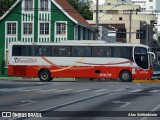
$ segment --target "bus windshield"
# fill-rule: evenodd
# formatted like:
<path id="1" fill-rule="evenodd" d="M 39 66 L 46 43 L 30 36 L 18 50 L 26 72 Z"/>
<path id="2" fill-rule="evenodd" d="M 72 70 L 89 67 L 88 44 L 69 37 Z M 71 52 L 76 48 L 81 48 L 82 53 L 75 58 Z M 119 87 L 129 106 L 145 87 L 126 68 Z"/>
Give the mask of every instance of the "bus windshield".
<path id="1" fill-rule="evenodd" d="M 149 67 L 148 56 L 147 49 L 142 47 L 135 47 L 134 52 L 135 63 L 141 68 L 146 69 L 150 68 Z"/>

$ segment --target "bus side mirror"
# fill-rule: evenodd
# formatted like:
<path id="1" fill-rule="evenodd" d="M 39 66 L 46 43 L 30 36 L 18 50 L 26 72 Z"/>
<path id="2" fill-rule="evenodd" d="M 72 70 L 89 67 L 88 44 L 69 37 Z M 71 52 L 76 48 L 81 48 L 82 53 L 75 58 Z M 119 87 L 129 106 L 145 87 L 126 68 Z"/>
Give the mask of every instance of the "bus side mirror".
<path id="1" fill-rule="evenodd" d="M 154 60 L 156 59 L 154 58 L 156 58 L 154 53 L 153 52 L 149 52 L 147 53 L 152 55 Z"/>

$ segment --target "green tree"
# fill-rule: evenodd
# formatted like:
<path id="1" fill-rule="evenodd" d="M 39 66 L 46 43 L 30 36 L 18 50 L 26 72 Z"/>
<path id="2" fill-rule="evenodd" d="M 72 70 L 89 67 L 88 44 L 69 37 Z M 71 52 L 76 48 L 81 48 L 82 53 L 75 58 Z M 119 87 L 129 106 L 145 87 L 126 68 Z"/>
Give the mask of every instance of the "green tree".
<path id="1" fill-rule="evenodd" d="M 92 13 L 89 9 L 89 5 L 90 7 L 89 2 L 84 2 L 87 0 L 67 0 L 73 7 L 76 11 L 80 13 L 86 20 L 91 20 L 93 18 L 93 14 Z"/>
<path id="2" fill-rule="evenodd" d="M 1 75 L 4 75 L 5 71 L 5 60 L 2 60 L 0 64 L 0 71 Z"/>
<path id="3" fill-rule="evenodd" d="M 0 0 L 0 16 L 1 16 L 14 4 L 16 0 Z"/>

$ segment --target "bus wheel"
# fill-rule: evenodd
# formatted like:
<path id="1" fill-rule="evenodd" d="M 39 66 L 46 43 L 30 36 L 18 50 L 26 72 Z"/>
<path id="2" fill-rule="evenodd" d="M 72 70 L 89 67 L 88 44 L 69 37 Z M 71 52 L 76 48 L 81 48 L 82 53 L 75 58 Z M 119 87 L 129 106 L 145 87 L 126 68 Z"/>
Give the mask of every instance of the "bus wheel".
<path id="1" fill-rule="evenodd" d="M 45 69 L 41 71 L 40 71 L 38 76 L 41 81 L 51 81 L 52 79 L 51 80 L 51 75 L 49 71 Z"/>
<path id="2" fill-rule="evenodd" d="M 130 72 L 126 70 L 125 70 L 121 72 L 120 75 L 120 80 L 123 82 L 131 82 L 132 80 L 132 76 Z"/>

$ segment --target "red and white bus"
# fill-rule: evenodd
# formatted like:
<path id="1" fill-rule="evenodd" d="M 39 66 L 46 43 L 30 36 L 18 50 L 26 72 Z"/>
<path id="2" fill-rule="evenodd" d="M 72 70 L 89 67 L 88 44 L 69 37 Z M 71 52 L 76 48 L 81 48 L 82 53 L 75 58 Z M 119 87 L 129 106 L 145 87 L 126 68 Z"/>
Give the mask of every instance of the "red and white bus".
<path id="1" fill-rule="evenodd" d="M 9 64 L 8 73 L 10 76 L 14 76 L 31 77 L 31 78 L 38 77 L 42 81 L 50 81 L 54 78 L 107 78 L 112 79 L 119 78 L 123 81 L 132 81 L 132 79 L 150 79 L 152 75 L 152 63 L 151 56 L 156 56 L 150 50 L 148 46 L 143 45 L 139 44 L 115 43 L 107 43 L 104 41 L 74 41 L 69 42 L 53 43 L 34 43 L 14 42 L 10 43 L 9 50 Z"/>

